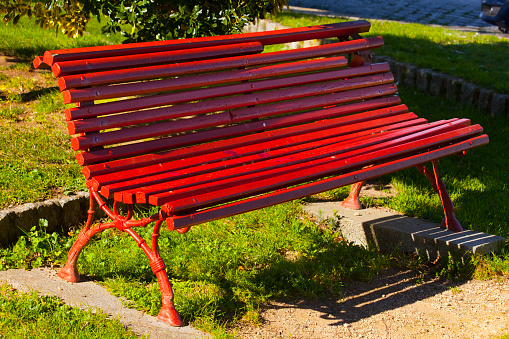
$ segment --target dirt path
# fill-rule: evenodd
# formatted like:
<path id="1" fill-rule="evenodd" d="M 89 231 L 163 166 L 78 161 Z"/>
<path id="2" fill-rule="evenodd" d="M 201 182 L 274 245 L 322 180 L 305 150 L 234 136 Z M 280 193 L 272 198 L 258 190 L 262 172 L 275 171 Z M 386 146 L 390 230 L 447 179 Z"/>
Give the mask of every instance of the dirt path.
<path id="1" fill-rule="evenodd" d="M 509 281 L 473 281 L 450 283 L 428 277 L 420 281 L 415 272 L 394 270 L 383 277 L 376 279 L 370 283 L 355 283 L 346 288 L 344 298 L 336 300 L 324 299 L 309 302 L 301 300 L 290 302 L 275 302 L 263 308 L 261 315 L 263 323 L 260 327 L 239 324 L 236 334 L 243 338 L 290 338 L 294 339 L 315 338 L 485 338 L 491 338 L 509 333 Z"/>

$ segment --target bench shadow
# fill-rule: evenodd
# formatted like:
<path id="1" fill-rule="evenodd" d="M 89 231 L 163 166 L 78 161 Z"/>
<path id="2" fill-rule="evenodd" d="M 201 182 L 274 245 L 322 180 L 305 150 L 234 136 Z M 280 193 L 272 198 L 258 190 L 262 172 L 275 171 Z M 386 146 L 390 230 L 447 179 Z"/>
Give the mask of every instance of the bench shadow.
<path id="1" fill-rule="evenodd" d="M 441 280 L 430 276 L 421 277 L 418 272 L 390 269 L 386 273 L 370 282 L 353 282 L 343 290 L 343 298 L 321 298 L 310 301 L 302 300 L 283 300 L 261 307 L 261 316 L 266 311 L 272 309 L 298 309 L 319 312 L 319 317 L 327 322 L 329 326 L 340 326 L 353 323 L 387 311 L 403 307 L 434 296 L 455 287 L 459 286 L 464 283 Z"/>

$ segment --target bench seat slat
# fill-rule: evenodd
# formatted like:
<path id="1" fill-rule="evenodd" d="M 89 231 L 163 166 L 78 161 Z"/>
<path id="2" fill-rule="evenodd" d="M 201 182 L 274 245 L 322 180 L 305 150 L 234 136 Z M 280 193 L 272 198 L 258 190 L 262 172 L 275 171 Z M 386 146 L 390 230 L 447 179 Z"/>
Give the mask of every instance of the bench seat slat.
<path id="1" fill-rule="evenodd" d="M 177 171 L 192 167 L 200 167 L 196 170 L 203 171 L 205 167 L 201 165 L 234 159 L 240 163 L 249 162 L 242 157 L 249 156 L 262 152 L 265 158 L 271 157 L 282 152 L 289 154 L 319 147 L 346 140 L 369 136 L 371 139 L 375 133 L 387 132 L 393 128 L 387 122 L 395 120 L 391 118 L 381 118 L 368 125 L 364 122 L 311 132 L 305 131 L 301 134 L 259 142 L 238 147 L 233 146 L 229 149 L 217 152 L 212 152 L 202 155 L 187 157 L 159 163 L 150 166 L 146 165 L 140 168 L 94 177 L 91 181 L 98 184 L 93 186 L 97 191 L 101 185 L 107 185 L 108 193 L 100 192 L 108 197 L 112 190 L 121 185 L 113 185 L 118 182 L 127 182 L 131 185 L 133 179 L 142 178 L 138 182 L 154 182 L 149 176 L 168 173 L 168 177 L 175 177 Z M 415 127 L 399 133 L 408 133 L 412 130 L 427 127 Z M 372 126 L 383 126 L 383 128 L 378 128 L 378 132 L 374 132 Z M 406 113 L 407 117 L 412 116 Z"/>
<path id="2" fill-rule="evenodd" d="M 82 89 L 73 89 L 63 92 L 64 103 L 73 103 L 83 101 L 89 101 L 140 95 L 202 87 L 271 77 L 271 78 L 280 76 L 311 72 L 335 68 L 345 67 L 349 61 L 344 57 L 332 57 L 327 59 L 309 60 L 245 69 L 214 73 L 209 73 L 176 78 L 147 81 L 141 87 L 138 82 Z"/>
<path id="3" fill-rule="evenodd" d="M 108 196 L 113 193 L 121 191 L 122 201 L 126 203 L 133 203 L 132 195 L 149 194 L 166 191 L 170 188 L 176 190 L 188 186 L 193 188 L 200 183 L 237 176 L 240 171 L 243 175 L 296 164 L 306 163 L 315 159 L 334 156 L 339 157 L 343 153 L 357 150 L 364 151 L 370 146 L 374 146 L 397 138 L 401 142 L 406 141 L 402 137 L 410 135 L 419 136 L 418 132 L 426 130 L 427 134 L 447 131 L 454 127 L 442 120 L 441 122 L 392 131 L 384 131 L 380 133 L 354 136 L 358 133 L 335 135 L 328 131 L 322 131 L 314 138 L 323 137 L 319 140 L 303 140 L 298 144 L 291 144 L 284 147 L 264 149 L 261 144 L 257 151 L 248 154 L 242 153 L 230 159 L 223 157 L 222 161 L 204 162 L 198 166 L 198 162 L 181 167 L 169 165 L 166 171 L 161 170 L 158 174 L 143 176 L 137 179 L 132 179 L 124 175 L 120 182 L 104 186 L 101 190 L 101 194 Z M 459 124 L 465 127 L 466 121 L 456 123 L 456 129 Z M 432 132 L 432 127 L 444 125 L 439 128 Z"/>
<path id="4" fill-rule="evenodd" d="M 346 91 L 343 96 L 344 100 L 352 101 L 356 97 L 375 97 L 392 94 L 397 90 L 394 84 L 388 84 L 393 81 L 392 74 L 383 74 L 366 77 L 350 79 L 337 83 L 331 83 L 317 84 L 300 87 L 279 90 L 278 93 L 269 92 L 249 94 L 242 96 L 181 105 L 147 111 L 143 111 L 144 122 L 166 119 L 171 119 L 193 115 L 238 108 L 253 105 L 300 98 L 313 95 L 319 95 L 342 91 Z M 71 139 L 74 150 L 81 150 L 99 146 L 109 145 L 165 135 L 172 133 L 170 129 L 175 127 L 173 121 L 156 123 L 97 134 L 76 137 Z M 254 116 L 250 118 L 221 115 L 217 112 L 217 125 L 234 122 L 239 122 L 258 117 Z M 135 116 L 133 120 L 129 120 L 130 125 L 137 117 Z M 102 127 L 111 126 L 105 123 Z M 100 126 L 102 120 L 97 120 Z M 356 91 L 349 91 L 353 89 L 359 89 Z M 374 86 L 386 84 L 382 86 Z"/>
<path id="5" fill-rule="evenodd" d="M 208 47 L 183 50 L 179 50 L 141 54 L 133 54 L 126 56 L 108 57 L 92 59 L 83 59 L 71 61 L 65 61 L 54 63 L 51 68 L 56 77 L 74 74 L 82 74 L 90 72 L 96 72 L 105 70 L 120 69 L 150 65 L 154 65 L 168 63 L 174 63 L 182 61 L 191 61 L 215 58 L 228 57 L 235 55 L 242 55 L 255 53 L 259 53 L 263 51 L 263 45 L 258 42 L 251 42 L 249 43 Z"/>
<path id="6" fill-rule="evenodd" d="M 263 195 L 257 196 L 247 199 L 233 202 L 217 207 L 196 211 L 192 210 L 188 212 L 178 212 L 173 216 L 167 219 L 169 226 L 177 229 L 195 225 L 254 210 L 297 199 L 327 191 L 339 187 L 374 178 L 418 165 L 427 162 L 463 152 L 469 149 L 483 145 L 488 144 L 488 138 L 485 134 L 452 145 L 380 164 L 332 177 L 294 187 L 285 188 Z"/>
<path id="7" fill-rule="evenodd" d="M 206 153 L 197 148 L 195 152 L 184 153 L 183 159 L 176 156 L 174 152 L 169 153 L 164 157 L 157 157 L 158 161 L 154 160 L 149 162 L 154 164 L 148 165 L 146 160 L 139 163 L 132 163 L 131 166 L 124 166 L 125 171 L 120 171 L 127 178 L 134 176 L 144 176 L 150 174 L 150 165 L 157 171 L 164 167 L 164 164 L 171 163 L 174 167 L 173 163 L 186 163 L 195 159 L 201 159 L 202 163 L 214 160 L 214 157 L 223 158 L 228 154 L 235 154 L 232 152 L 239 152 L 238 149 L 243 149 L 251 147 L 254 149 L 263 142 L 270 143 L 277 143 L 292 140 L 293 136 L 301 137 L 301 134 L 294 134 L 289 137 L 279 138 L 274 138 L 269 134 L 270 138 L 259 138 L 260 143 L 256 143 L 254 139 L 250 142 L 236 143 L 221 147 L 217 147 L 218 150 L 214 152 L 213 148 Z M 413 113 L 406 113 L 378 119 L 369 124 L 363 122 L 342 127 L 334 128 L 334 132 L 341 133 L 350 128 L 358 128 L 359 132 L 352 133 L 346 138 L 356 138 L 368 135 L 410 127 L 428 122 L 424 119 L 417 119 Z M 90 181 L 95 189 L 99 190 L 100 186 L 116 182 L 118 177 L 116 173 L 110 171 L 105 174 L 92 177 Z M 308 134 L 312 134 L 322 131 L 330 132 L 330 130 L 319 130 Z M 366 124 L 363 126 L 358 126 L 361 124 Z M 136 157 L 130 160 L 136 160 Z M 143 171 L 146 167 L 147 171 Z"/>
<path id="8" fill-rule="evenodd" d="M 355 34 L 369 31 L 371 24 L 367 21 L 363 20 L 322 25 L 318 26 L 286 29 L 274 31 L 237 34 L 197 38 L 135 43 L 124 45 L 115 45 L 75 48 L 46 51 L 43 56 L 44 63 L 51 65 L 56 62 L 74 60 L 78 60 L 84 58 L 95 58 L 145 53 L 207 47 L 211 46 L 233 44 L 255 42 L 260 42 L 264 45 L 283 44 L 289 42 L 316 39 L 323 39 L 341 36 L 348 36 Z"/>
<path id="9" fill-rule="evenodd" d="M 303 49 L 296 49 L 258 54 L 230 57 L 219 59 L 194 61 L 126 69 L 105 71 L 94 73 L 71 75 L 63 76 L 58 79 L 58 84 L 61 91 L 69 89 L 108 84 L 113 84 L 143 80 L 172 77 L 191 74 L 196 74 L 210 72 L 216 72 L 221 70 L 242 68 L 300 60 L 312 58 L 317 58 L 335 55 L 351 53 L 357 51 L 369 50 L 383 46 L 383 39 L 380 37 L 372 37 L 364 39 L 359 39 L 311 47 Z"/>
<path id="10" fill-rule="evenodd" d="M 343 154 L 338 160 L 331 157 L 310 161 L 303 164 L 288 166 L 283 169 L 269 170 L 260 175 L 251 174 L 238 176 L 233 179 L 214 182 L 214 185 L 197 185 L 181 194 L 168 192 L 151 195 L 147 199 L 150 204 L 158 206 L 168 203 L 172 206 L 174 211 L 194 209 L 219 203 L 234 200 L 284 187 L 294 185 L 347 170 L 372 164 L 412 152 L 425 151 L 439 145 L 466 137 L 475 134 L 479 134 L 482 129 L 478 126 L 471 126 L 461 130 L 457 130 L 412 141 L 387 148 L 380 149 L 370 152 L 357 155 L 353 152 Z"/>
<path id="11" fill-rule="evenodd" d="M 154 180 L 146 187 L 142 186 L 117 193 L 114 197 L 128 203 L 134 203 L 131 195 L 136 194 L 136 203 L 146 203 L 148 197 L 170 192 L 174 199 L 178 199 L 179 195 L 197 194 L 200 187 L 207 191 L 217 186 L 219 190 L 224 183 L 228 183 L 245 178 L 257 180 L 265 176 L 273 176 L 278 175 L 282 172 L 288 173 L 295 171 L 312 164 L 314 166 L 326 163 L 330 161 L 337 161 L 379 150 L 404 144 L 415 140 L 422 136 L 432 135 L 451 131 L 454 127 L 444 122 L 432 124 L 436 128 L 420 129 L 413 129 L 380 134 L 373 136 L 364 136 L 359 138 L 343 140 L 331 145 L 325 145 L 312 149 L 303 151 L 274 158 L 267 157 L 255 163 L 249 163 L 240 167 L 224 168 L 219 171 L 186 177 L 174 172 L 174 178 L 168 178 L 158 183 Z M 460 121 L 455 121 L 455 127 L 464 127 L 470 122 Z M 461 131 L 455 130 L 458 135 Z M 186 171 L 178 171 L 185 174 Z M 108 186 L 103 188 L 107 190 Z"/>
<path id="12" fill-rule="evenodd" d="M 143 143 L 143 149 L 155 151 L 166 149 L 177 148 L 177 149 L 156 154 L 148 152 L 149 154 L 136 156 L 133 149 L 134 145 L 127 145 L 109 149 L 78 154 L 78 156 L 87 156 L 96 155 L 102 159 L 108 156 L 114 159 L 121 156 L 115 153 L 120 148 L 129 150 L 124 152 L 125 156 L 137 157 L 110 161 L 106 163 L 85 166 L 83 170 L 86 180 L 90 177 L 165 161 L 196 155 L 228 149 L 235 145 L 237 147 L 266 140 L 289 136 L 299 133 L 304 129 L 309 132 L 326 128 L 332 128 L 347 123 L 353 123 L 357 121 L 363 121 L 362 115 L 352 116 L 346 115 L 365 111 L 366 116 L 379 118 L 390 115 L 396 115 L 408 112 L 408 108 L 404 105 L 391 106 L 400 103 L 399 97 L 388 97 L 390 98 L 377 99 L 349 104 L 339 107 L 331 107 L 318 111 L 312 111 L 285 117 L 275 118 L 227 127 L 164 139 L 159 139 Z M 299 126 L 280 128 L 288 125 L 312 122 L 317 114 L 324 118 L 329 118 L 340 115 L 346 116 L 310 123 L 304 126 Z M 179 148 L 192 142 L 198 145 Z M 158 147 L 146 145 L 152 143 L 162 144 Z M 241 136 L 247 130 L 255 133 Z M 213 139 L 222 139 L 223 138 L 229 139 L 207 142 Z M 113 154 L 103 154 L 111 151 Z M 379 107 L 390 106 L 385 109 Z M 262 131 L 273 129 L 269 132 Z M 412 118 L 417 117 L 412 114 Z"/>

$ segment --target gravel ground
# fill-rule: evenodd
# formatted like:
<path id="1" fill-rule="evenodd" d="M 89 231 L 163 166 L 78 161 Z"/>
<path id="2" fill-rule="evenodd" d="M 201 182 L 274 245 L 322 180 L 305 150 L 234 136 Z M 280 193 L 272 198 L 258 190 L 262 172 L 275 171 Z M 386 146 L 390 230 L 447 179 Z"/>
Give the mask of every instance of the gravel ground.
<path id="1" fill-rule="evenodd" d="M 262 325 L 257 327 L 238 323 L 237 335 L 244 338 L 393 338 L 492 338 L 509 332 L 509 281 L 486 280 L 486 281 L 447 282 L 430 277 L 419 277 L 416 272 L 395 270 L 369 283 L 354 283 L 345 289 L 343 299 L 323 299 L 311 301 L 300 300 L 275 302 L 264 307 L 261 312 Z"/>

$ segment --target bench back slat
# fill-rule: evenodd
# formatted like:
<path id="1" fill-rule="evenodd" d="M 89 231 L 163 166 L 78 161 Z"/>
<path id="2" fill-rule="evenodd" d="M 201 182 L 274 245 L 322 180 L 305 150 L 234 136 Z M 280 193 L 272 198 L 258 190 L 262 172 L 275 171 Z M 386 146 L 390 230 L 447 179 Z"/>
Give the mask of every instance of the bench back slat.
<path id="1" fill-rule="evenodd" d="M 193 48 L 199 48 L 222 45 L 255 42 L 259 42 L 265 45 L 282 44 L 295 41 L 299 41 L 315 39 L 323 39 L 341 36 L 349 36 L 360 33 L 369 31 L 371 25 L 368 21 L 362 20 L 354 21 L 308 27 L 303 27 L 263 32 L 249 33 L 175 40 L 159 41 L 144 43 L 137 43 L 122 45 L 113 45 L 46 51 L 43 57 L 44 62 L 51 66 L 54 62 L 64 61 L 136 54 L 188 49 Z"/>
<path id="2" fill-rule="evenodd" d="M 61 91 L 72 88 L 76 88 L 101 85 L 159 78 L 171 77 L 195 73 L 198 74 L 206 72 L 257 66 L 259 65 L 279 63 L 309 58 L 313 58 L 324 57 L 333 55 L 344 54 L 376 48 L 383 46 L 383 39 L 380 37 L 372 37 L 370 38 L 353 40 L 316 46 L 303 49 L 284 50 L 282 51 L 231 57 L 207 60 L 184 62 L 176 64 L 170 64 L 132 68 L 125 70 L 114 70 L 83 74 L 63 76 L 58 79 L 58 84 Z"/>

